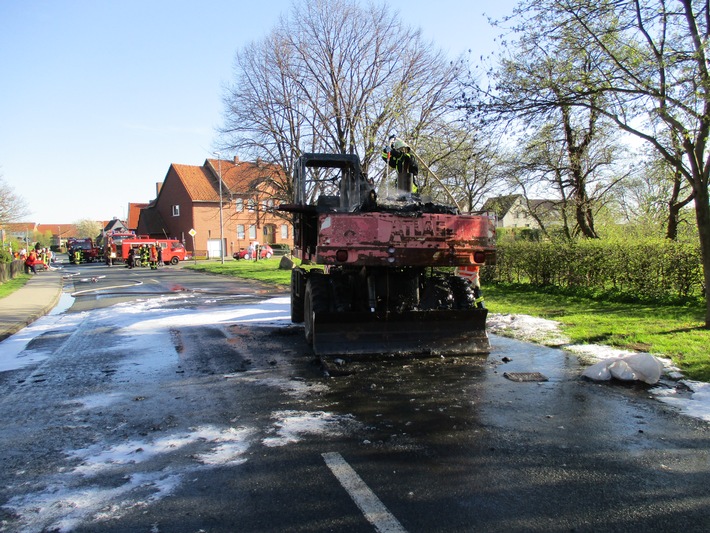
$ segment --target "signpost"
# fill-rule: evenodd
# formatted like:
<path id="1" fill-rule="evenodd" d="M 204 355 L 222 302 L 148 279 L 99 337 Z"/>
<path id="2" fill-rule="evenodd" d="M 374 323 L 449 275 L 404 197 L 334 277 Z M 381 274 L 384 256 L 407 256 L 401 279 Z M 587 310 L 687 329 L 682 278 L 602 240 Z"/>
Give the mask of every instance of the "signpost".
<path id="1" fill-rule="evenodd" d="M 195 243 L 194 238 L 196 234 L 196 232 L 193 227 L 188 233 L 192 238 L 193 256 L 194 262 L 196 265 L 196 254 Z"/>

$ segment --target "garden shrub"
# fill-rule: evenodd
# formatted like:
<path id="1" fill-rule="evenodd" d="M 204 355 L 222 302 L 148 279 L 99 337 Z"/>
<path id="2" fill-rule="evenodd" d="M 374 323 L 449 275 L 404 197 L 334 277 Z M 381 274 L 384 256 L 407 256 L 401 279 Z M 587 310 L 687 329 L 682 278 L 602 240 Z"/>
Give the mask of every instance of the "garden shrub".
<path id="1" fill-rule="evenodd" d="M 671 241 L 662 239 L 648 239 L 629 242 L 621 240 L 552 241 L 536 242 L 518 240 L 514 241 L 504 240 L 497 243 L 497 265 L 483 268 L 481 278 L 483 282 L 525 283 L 540 287 L 556 287 L 589 294 L 616 294 L 628 299 L 655 300 L 675 300 L 702 296 L 703 282 L 700 252 L 697 244 Z"/>

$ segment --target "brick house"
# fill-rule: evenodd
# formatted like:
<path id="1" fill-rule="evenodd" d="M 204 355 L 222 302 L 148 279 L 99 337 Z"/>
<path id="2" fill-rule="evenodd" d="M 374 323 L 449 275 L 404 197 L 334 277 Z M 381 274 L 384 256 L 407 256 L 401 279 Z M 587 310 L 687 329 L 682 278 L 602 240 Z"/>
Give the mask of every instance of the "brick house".
<path id="1" fill-rule="evenodd" d="M 236 157 L 232 160 L 207 159 L 202 166 L 171 164 L 163 183 L 157 184 L 157 198 L 140 211 L 136 231 L 140 235 L 176 238 L 184 242 L 187 249 L 198 256 L 219 257 L 222 249 L 226 257 L 256 241 L 262 244 L 285 243 L 291 245 L 293 236 L 290 218 L 274 209 L 277 205 L 273 180 L 278 173 L 277 167 L 260 162 L 242 162 Z M 219 196 L 221 174 L 222 198 L 223 241 L 220 245 Z M 189 235 L 194 228 L 195 234 L 194 238 Z"/>

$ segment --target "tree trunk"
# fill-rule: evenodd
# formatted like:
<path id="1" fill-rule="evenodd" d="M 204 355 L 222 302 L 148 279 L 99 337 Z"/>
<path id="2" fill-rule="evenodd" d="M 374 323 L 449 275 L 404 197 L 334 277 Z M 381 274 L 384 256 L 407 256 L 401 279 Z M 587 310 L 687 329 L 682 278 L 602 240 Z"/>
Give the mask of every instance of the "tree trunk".
<path id="1" fill-rule="evenodd" d="M 583 180 L 578 180 L 577 189 L 575 193 L 575 214 L 578 227 L 584 237 L 592 239 L 598 238 L 594 228 L 593 215 L 585 189 Z"/>
<path id="2" fill-rule="evenodd" d="M 695 192 L 695 206 L 696 218 L 700 242 L 701 254 L 704 278 L 704 288 L 706 303 L 705 328 L 710 330 L 710 298 L 708 298 L 708 290 L 710 287 L 710 205 L 707 187 L 696 187 Z"/>
<path id="3" fill-rule="evenodd" d="M 669 212 L 667 222 L 666 238 L 673 241 L 677 240 L 680 207 L 676 204 L 673 203 L 669 203 Z"/>

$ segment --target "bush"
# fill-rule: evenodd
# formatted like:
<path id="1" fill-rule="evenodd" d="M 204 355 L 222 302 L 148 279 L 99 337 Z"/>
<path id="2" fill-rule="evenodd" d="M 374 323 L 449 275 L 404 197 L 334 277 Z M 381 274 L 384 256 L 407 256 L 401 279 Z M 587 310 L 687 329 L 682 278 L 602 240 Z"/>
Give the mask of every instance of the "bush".
<path id="1" fill-rule="evenodd" d="M 0 263 L 11 263 L 14 258 L 12 254 L 7 250 L 3 248 L 1 249 L 0 250 Z"/>
<path id="2" fill-rule="evenodd" d="M 637 300 L 669 301 L 703 296 L 702 292 L 703 282 L 699 245 L 658 239 L 649 239 L 631 242 L 591 240 L 585 241 L 534 242 L 526 241 L 499 241 L 497 248 L 497 266 L 486 267 L 482 273 L 482 282 L 525 283 L 540 287 L 553 287 L 597 295 L 611 294 L 628 299 Z"/>

